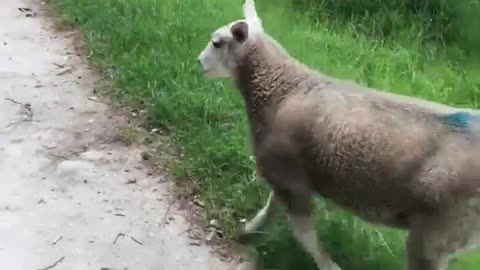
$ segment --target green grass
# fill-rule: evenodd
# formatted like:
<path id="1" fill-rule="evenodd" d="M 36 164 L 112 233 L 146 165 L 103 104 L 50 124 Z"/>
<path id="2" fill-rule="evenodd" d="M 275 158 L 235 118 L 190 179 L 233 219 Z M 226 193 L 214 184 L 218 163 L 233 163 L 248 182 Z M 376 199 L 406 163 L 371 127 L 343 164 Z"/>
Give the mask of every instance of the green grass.
<path id="1" fill-rule="evenodd" d="M 149 124 L 166 130 L 185 155 L 174 167 L 178 181 L 186 183 L 202 196 L 207 206 L 209 218 L 215 218 L 221 221 L 227 236 L 231 236 L 240 219 L 252 217 L 266 199 L 268 191 L 264 184 L 255 181 L 255 165 L 252 159 L 246 119 L 241 98 L 230 81 L 208 81 L 203 78 L 196 63 L 196 57 L 205 45 L 214 29 L 241 16 L 241 1 L 215 0 L 51 0 L 59 10 L 64 23 L 80 27 L 84 32 L 94 63 L 112 76 L 115 86 L 110 94 L 117 100 L 146 111 Z M 352 7 L 345 5 L 337 8 L 331 0 L 279 0 L 274 1 L 257 0 L 258 9 L 267 30 L 296 57 L 313 67 L 336 77 L 354 80 L 360 84 L 458 106 L 479 107 L 480 78 L 476 62 L 472 60 L 476 52 L 475 34 L 458 31 L 443 33 L 442 27 L 456 27 L 465 30 L 472 28 L 468 15 L 460 18 L 452 11 L 435 21 L 435 28 L 425 25 L 429 20 L 429 8 L 411 10 L 406 6 L 391 4 L 377 10 L 365 0 L 355 2 L 368 4 Z M 319 235 L 340 265 L 347 270 L 404 269 L 404 233 L 367 224 L 345 212 L 331 207 L 319 200 L 317 215 Z M 293 239 L 283 218 L 270 227 L 268 236 L 258 240 L 257 249 L 266 269 L 315 269 L 312 260 Z M 457 265 L 457 269 L 479 269 L 480 261 L 476 256 L 470 256 Z M 377 21 L 363 14 L 368 9 Z M 441 5 L 431 10 L 451 10 Z M 380 23 L 382 27 L 370 29 L 374 22 Z"/>

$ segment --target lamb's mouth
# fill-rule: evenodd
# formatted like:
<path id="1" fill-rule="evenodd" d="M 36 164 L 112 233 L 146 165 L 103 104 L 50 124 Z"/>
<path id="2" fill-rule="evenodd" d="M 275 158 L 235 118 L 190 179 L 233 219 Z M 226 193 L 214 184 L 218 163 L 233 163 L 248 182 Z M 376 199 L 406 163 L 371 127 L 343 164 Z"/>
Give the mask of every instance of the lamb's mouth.
<path id="1" fill-rule="evenodd" d="M 212 70 L 213 69 L 206 68 L 201 64 L 203 63 L 199 62 L 200 68 L 201 69 L 203 74 L 205 75 L 210 73 Z"/>
<path id="2" fill-rule="evenodd" d="M 202 66 L 201 68 L 202 72 L 205 77 L 210 78 L 212 70 L 213 69 L 209 69 L 205 68 Z"/>

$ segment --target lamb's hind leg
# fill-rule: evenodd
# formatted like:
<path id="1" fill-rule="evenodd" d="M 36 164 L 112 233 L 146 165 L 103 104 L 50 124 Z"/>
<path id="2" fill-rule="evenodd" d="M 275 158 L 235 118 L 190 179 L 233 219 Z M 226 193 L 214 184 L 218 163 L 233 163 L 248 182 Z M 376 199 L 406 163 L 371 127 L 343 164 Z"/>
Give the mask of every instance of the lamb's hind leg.
<path id="1" fill-rule="evenodd" d="M 413 217 L 411 221 L 411 226 L 407 242 L 408 270 L 443 270 L 447 268 L 448 264 L 448 258 L 453 257 L 462 251 L 466 251 L 480 246 L 480 200 L 475 198 L 469 201 L 452 206 L 447 209 L 443 209 L 442 213 L 433 215 Z"/>

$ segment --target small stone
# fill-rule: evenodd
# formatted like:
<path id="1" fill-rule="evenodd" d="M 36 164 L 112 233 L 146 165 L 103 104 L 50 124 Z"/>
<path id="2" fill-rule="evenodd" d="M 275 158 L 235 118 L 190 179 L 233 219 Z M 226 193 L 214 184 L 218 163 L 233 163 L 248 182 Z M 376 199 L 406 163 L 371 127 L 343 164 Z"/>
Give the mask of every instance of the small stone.
<path id="1" fill-rule="evenodd" d="M 56 170 L 57 174 L 61 176 L 84 175 L 89 173 L 93 170 L 94 166 L 93 164 L 87 161 L 79 160 L 65 160 L 58 164 Z M 86 178 L 81 178 L 84 179 Z"/>
<path id="2" fill-rule="evenodd" d="M 194 198 L 194 201 L 193 201 L 195 205 L 200 206 L 198 207 L 204 208 L 205 204 L 199 199 L 198 198 Z"/>
<path id="3" fill-rule="evenodd" d="M 167 182 L 167 180 L 165 176 L 160 176 L 160 177 L 157 181 L 157 183 L 163 183 Z"/>
<path id="4" fill-rule="evenodd" d="M 39 204 L 46 204 L 46 201 L 42 198 L 36 203 Z"/>
<path id="5" fill-rule="evenodd" d="M 212 221 L 211 219 L 209 223 L 210 225 L 211 226 L 217 228 L 219 228 L 219 225 L 217 220 L 216 219 L 212 219 Z"/>
<path id="6" fill-rule="evenodd" d="M 216 230 L 210 230 L 206 237 L 206 241 L 211 242 L 209 241 L 213 240 L 214 237 L 216 233 Z"/>
<path id="7" fill-rule="evenodd" d="M 103 153 L 99 151 L 91 150 L 86 152 L 81 153 L 80 157 L 85 160 L 93 161 L 97 161 L 103 158 Z"/>
<path id="8" fill-rule="evenodd" d="M 148 137 L 145 137 L 144 139 L 144 143 L 147 144 L 151 144 L 153 142 L 152 138 Z"/>
<path id="9" fill-rule="evenodd" d="M 126 184 L 133 184 L 137 183 L 137 179 L 129 179 Z"/>
<path id="10" fill-rule="evenodd" d="M 141 154 L 142 159 L 144 160 L 148 160 L 152 157 L 151 156 L 148 152 L 143 151 Z"/>

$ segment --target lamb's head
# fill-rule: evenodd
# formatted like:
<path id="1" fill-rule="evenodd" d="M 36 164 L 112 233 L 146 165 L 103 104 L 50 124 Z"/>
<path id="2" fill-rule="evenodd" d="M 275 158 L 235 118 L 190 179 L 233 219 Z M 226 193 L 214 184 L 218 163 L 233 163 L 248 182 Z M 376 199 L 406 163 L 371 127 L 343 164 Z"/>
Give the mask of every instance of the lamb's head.
<path id="1" fill-rule="evenodd" d="M 238 64 L 238 62 L 247 51 L 248 47 L 263 30 L 260 19 L 258 18 L 253 0 L 246 0 L 244 6 L 245 19 L 235 21 L 227 25 L 221 27 L 214 32 L 211 39 L 205 48 L 200 54 L 198 59 L 206 77 L 211 79 L 220 78 L 226 78 L 231 77 Z"/>

